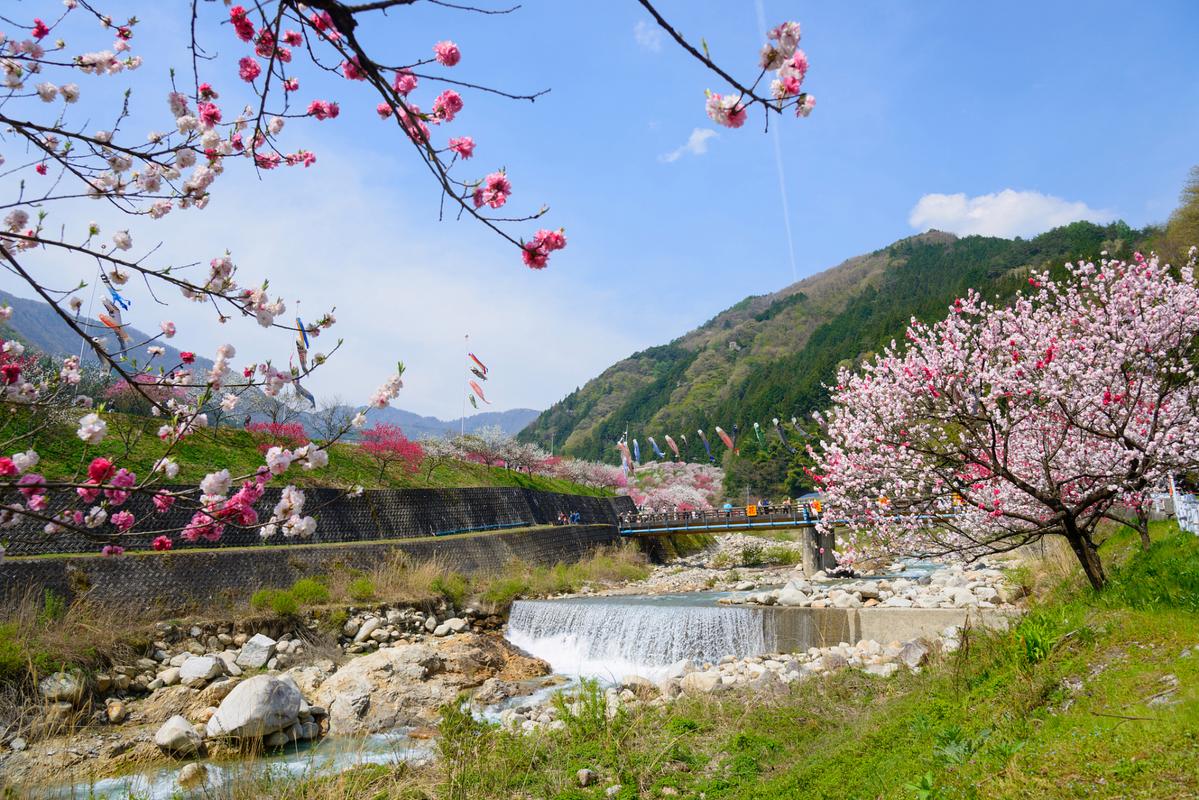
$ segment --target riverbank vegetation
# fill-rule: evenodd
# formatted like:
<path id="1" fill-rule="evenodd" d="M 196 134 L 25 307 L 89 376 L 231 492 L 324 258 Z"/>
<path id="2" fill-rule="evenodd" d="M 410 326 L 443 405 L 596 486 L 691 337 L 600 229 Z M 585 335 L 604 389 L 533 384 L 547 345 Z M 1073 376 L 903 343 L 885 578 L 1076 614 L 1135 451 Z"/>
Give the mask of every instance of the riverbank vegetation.
<path id="1" fill-rule="evenodd" d="M 258 778 L 236 790 L 239 798 L 441 798 L 629 798 L 675 796 L 687 798 L 916 798 L 923 800 L 967 798 L 1186 797 L 1199 793 L 1199 576 L 1199 539 L 1158 523 L 1151 549 L 1140 552 L 1136 533 L 1126 528 L 1109 538 L 1104 555 L 1113 565 L 1110 584 L 1101 594 L 1085 587 L 1071 555 L 1050 550 L 1021 579 L 1038 592 L 1026 617 L 1007 631 L 967 630 L 958 651 L 939 655 L 923 671 L 881 680 L 853 670 L 749 695 L 724 693 L 681 699 L 664 708 L 643 707 L 606 718 L 602 703 L 583 703 L 584 712 L 563 729 L 526 736 L 510 734 L 447 708 L 438 743 L 440 761 L 427 768 L 363 767 L 342 775 L 306 780 Z M 593 769 L 599 780 L 581 788 L 576 771 Z"/>

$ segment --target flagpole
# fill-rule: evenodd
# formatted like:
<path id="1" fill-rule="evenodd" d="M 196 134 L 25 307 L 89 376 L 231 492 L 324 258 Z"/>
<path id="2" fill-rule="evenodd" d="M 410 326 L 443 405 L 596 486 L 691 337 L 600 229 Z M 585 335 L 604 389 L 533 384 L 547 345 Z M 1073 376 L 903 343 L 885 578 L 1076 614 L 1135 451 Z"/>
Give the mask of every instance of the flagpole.
<path id="1" fill-rule="evenodd" d="M 469 366 L 464 366 L 464 378 L 462 402 L 462 413 L 460 425 L 460 437 L 464 435 L 465 418 L 467 398 L 466 394 L 469 389 Z M 468 352 L 469 354 L 469 334 L 465 334 L 465 338 Z"/>

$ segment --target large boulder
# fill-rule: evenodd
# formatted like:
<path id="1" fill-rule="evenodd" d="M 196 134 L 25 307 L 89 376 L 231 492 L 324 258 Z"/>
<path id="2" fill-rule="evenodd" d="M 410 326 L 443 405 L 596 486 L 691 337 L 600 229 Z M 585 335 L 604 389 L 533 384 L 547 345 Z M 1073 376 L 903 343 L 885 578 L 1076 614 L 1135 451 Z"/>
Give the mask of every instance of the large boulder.
<path id="1" fill-rule="evenodd" d="M 240 667 L 246 669 L 260 669 L 266 666 L 275 652 L 276 646 L 276 641 L 262 634 L 256 634 L 242 645 L 240 654 L 236 657 L 236 664 Z"/>
<path id="2" fill-rule="evenodd" d="M 154 737 L 154 741 L 157 746 L 169 754 L 184 757 L 189 757 L 197 754 L 201 749 L 203 742 L 202 738 L 195 728 L 187 719 L 180 715 L 176 715 L 171 717 L 159 728 Z"/>
<path id="3" fill-rule="evenodd" d="M 207 722 L 207 734 L 212 737 L 260 738 L 289 727 L 297 722 L 302 700 L 300 692 L 293 681 L 269 675 L 257 675 L 241 682 L 222 700 L 216 712 Z"/>
<path id="4" fill-rule="evenodd" d="M 434 644 L 411 644 L 386 648 L 354 659 L 321 683 L 313 700 L 328 710 L 330 734 L 359 734 L 379 732 L 407 725 L 426 726 L 436 721 L 441 706 L 454 701 L 462 690 L 479 686 L 492 677 L 509 682 L 549 674 L 548 664 L 518 651 L 498 636 L 465 633 L 458 636 L 441 639 Z"/>
<path id="5" fill-rule="evenodd" d="M 904 644 L 898 656 L 899 660 L 911 669 L 915 670 L 927 661 L 929 650 L 925 645 L 918 641 L 909 641 Z"/>

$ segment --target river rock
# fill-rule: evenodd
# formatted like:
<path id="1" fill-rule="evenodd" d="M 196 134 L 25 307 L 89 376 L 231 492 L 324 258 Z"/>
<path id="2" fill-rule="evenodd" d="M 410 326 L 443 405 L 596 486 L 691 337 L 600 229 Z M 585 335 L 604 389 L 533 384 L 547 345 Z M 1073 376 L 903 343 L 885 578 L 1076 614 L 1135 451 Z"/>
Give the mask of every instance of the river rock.
<path id="1" fill-rule="evenodd" d="M 257 675 L 238 684 L 221 702 L 216 713 L 207 723 L 207 732 L 210 737 L 224 736 L 242 738 L 252 738 L 263 737 L 291 726 L 297 721 L 302 699 L 300 692 L 293 681 L 269 675 Z"/>
<path id="2" fill-rule="evenodd" d="M 375 631 L 382 624 L 382 620 L 376 617 L 372 617 L 364 622 L 352 640 L 356 643 L 361 643 L 367 640 Z"/>
<path id="3" fill-rule="evenodd" d="M 464 619 L 455 617 L 447 620 L 444 624 L 448 627 L 451 632 L 456 634 L 464 632 L 469 627 L 469 623 Z"/>
<path id="4" fill-rule="evenodd" d="M 916 669 L 926 662 L 929 651 L 923 644 L 917 641 L 909 641 L 904 644 L 898 656 L 899 660 L 911 669 Z"/>
<path id="5" fill-rule="evenodd" d="M 701 672 L 697 671 L 683 676 L 679 685 L 683 693 L 694 695 L 712 693 L 721 683 L 721 674 L 714 670 Z"/>
<path id="6" fill-rule="evenodd" d="M 224 674 L 224 663 L 219 659 L 209 656 L 199 656 L 188 659 L 180 669 L 180 682 L 186 687 L 199 687 L 211 680 Z"/>
<path id="7" fill-rule="evenodd" d="M 128 713 L 124 703 L 120 700 L 116 699 L 109 699 L 106 704 L 105 713 L 106 717 L 111 724 L 118 724 L 125 720 Z"/>
<path id="8" fill-rule="evenodd" d="M 848 662 L 846 658 L 838 653 L 828 652 L 821 657 L 821 665 L 824 670 L 832 672 L 848 666 Z"/>
<path id="9" fill-rule="evenodd" d="M 895 673 L 898 669 L 898 665 L 894 663 L 884 663 L 882 664 L 869 664 L 864 667 L 864 671 L 870 674 L 884 677 L 888 677 Z"/>
<path id="10" fill-rule="evenodd" d="M 181 788 L 190 790 L 198 788 L 204 785 L 207 781 L 207 770 L 204 765 L 196 762 L 192 762 L 185 765 L 179 772 L 177 776 L 177 781 Z"/>
<path id="11" fill-rule="evenodd" d="M 598 779 L 597 773 L 590 769 L 584 768 L 578 770 L 576 774 L 576 778 L 580 787 L 587 787 L 593 785 Z"/>
<path id="12" fill-rule="evenodd" d="M 433 636 L 442 637 L 449 635 L 451 631 L 447 623 L 441 623 L 433 630 Z"/>
<path id="13" fill-rule="evenodd" d="M 318 687 L 336 671 L 336 665 L 329 659 L 321 659 L 312 664 L 294 667 L 287 670 L 284 674 L 292 679 L 305 697 L 310 697 L 314 696 Z"/>
<path id="14" fill-rule="evenodd" d="M 256 634 L 243 644 L 240 654 L 236 657 L 236 664 L 240 667 L 247 669 L 260 669 L 264 667 L 275 653 L 277 644 L 275 640 L 261 634 Z"/>
<path id="15" fill-rule="evenodd" d="M 184 757 L 188 757 L 198 754 L 204 742 L 191 723 L 181 715 L 175 715 L 170 718 L 159 728 L 154 737 L 155 744 L 168 754 Z"/>
<path id="16" fill-rule="evenodd" d="M 978 605 L 979 599 L 973 592 L 967 589 L 959 587 L 947 588 L 945 593 L 950 602 L 956 607 L 969 607 Z"/>
<path id="17" fill-rule="evenodd" d="M 777 598 L 777 604 L 781 606 L 800 607 L 810 604 L 810 598 L 802 591 L 789 584 L 779 591 Z"/>
<path id="18" fill-rule="evenodd" d="M 79 703 L 83 696 L 85 685 L 83 676 L 78 672 L 59 672 L 51 674 L 42 680 L 39 685 L 40 694 L 49 702 L 65 702 L 73 704 Z"/>

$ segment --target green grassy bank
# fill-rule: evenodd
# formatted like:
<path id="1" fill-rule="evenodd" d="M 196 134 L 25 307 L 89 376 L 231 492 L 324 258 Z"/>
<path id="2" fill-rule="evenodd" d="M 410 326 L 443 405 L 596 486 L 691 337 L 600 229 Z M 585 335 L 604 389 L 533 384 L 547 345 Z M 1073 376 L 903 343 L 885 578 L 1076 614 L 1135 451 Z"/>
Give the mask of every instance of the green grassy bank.
<path id="1" fill-rule="evenodd" d="M 1112 583 L 1100 596 L 1085 588 L 1068 561 L 1051 559 L 1019 577 L 1037 588 L 1030 614 L 1009 632 L 968 631 L 958 652 L 942 655 L 927 669 L 882 680 L 854 671 L 802 682 L 769 695 L 721 694 L 681 700 L 663 708 L 642 707 L 607 720 L 601 711 L 570 718 L 566 730 L 519 737 L 448 711 L 439 741 L 440 761 L 426 769 L 371 767 L 316 780 L 260 779 L 236 790 L 241 798 L 486 798 L 603 798 L 608 786 L 620 785 L 617 798 L 775 799 L 810 798 L 1179 798 L 1199 795 L 1199 539 L 1159 524 L 1151 551 L 1136 551 L 1130 531 L 1113 537 L 1107 547 Z M 594 786 L 580 788 L 574 773 L 585 767 L 601 776 Z"/>

